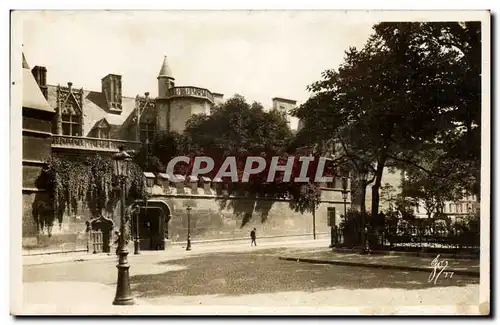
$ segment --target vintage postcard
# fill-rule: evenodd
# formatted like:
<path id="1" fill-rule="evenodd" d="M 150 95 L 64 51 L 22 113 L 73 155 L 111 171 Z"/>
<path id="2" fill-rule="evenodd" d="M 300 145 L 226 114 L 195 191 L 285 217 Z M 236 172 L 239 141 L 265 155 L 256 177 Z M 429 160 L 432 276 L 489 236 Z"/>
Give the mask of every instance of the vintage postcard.
<path id="1" fill-rule="evenodd" d="M 11 314 L 16 315 L 490 315 L 490 11 L 263 11 L 11 11 L 11 189 L 13 206 L 11 228 Z"/>

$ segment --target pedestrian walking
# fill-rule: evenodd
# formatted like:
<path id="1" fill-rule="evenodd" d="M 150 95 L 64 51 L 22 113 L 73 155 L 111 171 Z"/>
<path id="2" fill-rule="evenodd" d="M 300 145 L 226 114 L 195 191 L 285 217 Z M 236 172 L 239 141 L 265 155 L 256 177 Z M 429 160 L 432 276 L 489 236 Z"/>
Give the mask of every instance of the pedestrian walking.
<path id="1" fill-rule="evenodd" d="M 119 231 L 115 231 L 115 234 L 116 238 L 114 242 L 114 243 L 116 246 L 116 255 L 118 255 L 118 251 L 120 247 L 119 245 L 120 237 L 120 233 Z"/>
<path id="2" fill-rule="evenodd" d="M 250 234 L 251 238 L 251 246 L 257 246 L 256 241 L 256 228 L 254 228 L 251 232 Z"/>

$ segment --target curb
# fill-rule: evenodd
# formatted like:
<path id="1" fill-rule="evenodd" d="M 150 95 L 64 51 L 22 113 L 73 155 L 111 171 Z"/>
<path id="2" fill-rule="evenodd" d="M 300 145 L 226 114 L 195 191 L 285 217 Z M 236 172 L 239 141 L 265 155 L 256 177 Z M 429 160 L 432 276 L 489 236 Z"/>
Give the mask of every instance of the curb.
<path id="1" fill-rule="evenodd" d="M 265 236 L 261 236 L 256 239 L 263 240 L 268 239 L 273 240 L 268 242 L 274 242 L 278 243 L 284 241 L 281 239 L 290 239 L 284 242 L 295 242 L 307 240 L 313 241 L 316 240 L 327 240 L 329 233 L 316 233 L 316 237 L 325 237 L 313 239 L 313 234 L 305 233 L 307 234 L 289 235 Z M 210 244 L 231 243 L 248 241 L 251 238 L 247 237 L 238 237 L 236 238 L 224 238 L 218 239 L 196 240 L 190 240 L 194 244 Z M 186 245 L 186 240 L 182 241 L 172 241 L 169 245 L 176 246 Z"/>
<path id="2" fill-rule="evenodd" d="M 43 261 L 27 262 L 23 261 L 23 267 L 35 266 L 39 265 L 60 264 L 65 263 L 84 262 L 102 260 L 108 260 L 116 258 L 116 256 L 114 255 L 100 255 L 96 257 L 82 256 L 75 256 L 72 258 L 59 259 L 50 261 Z"/>
<path id="3" fill-rule="evenodd" d="M 322 264 L 326 264 L 346 266 L 364 267 L 371 268 L 376 268 L 397 270 L 406 271 L 412 271 L 429 272 L 433 270 L 429 267 L 419 267 L 399 265 L 385 264 L 376 264 L 357 262 L 353 262 L 334 260 L 323 260 L 307 258 L 281 257 L 279 257 L 280 260 L 300 262 L 307 263 Z M 458 275 L 463 275 L 475 277 L 480 277 L 480 271 L 463 270 L 450 268 L 446 271 L 453 272 Z"/>
<path id="4" fill-rule="evenodd" d="M 473 255 L 462 255 L 458 254 L 440 253 L 418 252 L 391 251 L 384 251 L 376 250 L 371 252 L 371 255 L 399 255 L 403 256 L 426 257 L 434 257 L 439 254 L 443 258 L 456 259 L 460 259 L 479 260 L 481 256 Z M 332 252 L 344 254 L 359 253 L 358 251 L 351 249 L 334 248 Z"/>

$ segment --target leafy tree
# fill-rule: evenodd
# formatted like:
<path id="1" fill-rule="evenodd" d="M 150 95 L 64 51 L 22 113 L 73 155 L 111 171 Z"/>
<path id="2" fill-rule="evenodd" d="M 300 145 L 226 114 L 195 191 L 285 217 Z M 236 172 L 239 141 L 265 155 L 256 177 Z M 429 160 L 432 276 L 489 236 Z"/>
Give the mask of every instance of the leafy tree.
<path id="1" fill-rule="evenodd" d="M 214 159 L 215 167 L 211 172 L 205 175 L 213 179 L 216 175 L 226 157 L 231 156 L 236 157 L 239 180 L 241 179 L 247 157 L 263 157 L 266 162 L 266 167 L 262 172 L 250 176 L 248 183 L 233 183 L 227 178 L 222 179 L 228 190 L 241 196 L 246 196 L 257 203 L 258 198 L 277 199 L 290 199 L 292 208 L 301 212 L 312 211 L 320 201 L 320 191 L 318 185 L 312 182 L 317 165 L 318 157 L 310 163 L 307 175 L 311 178 L 311 183 L 303 183 L 283 182 L 284 173 L 278 172 L 273 182 L 268 182 L 267 178 L 272 157 L 276 156 L 280 157 L 279 164 L 286 164 L 288 158 L 296 153 L 292 145 L 293 135 L 288 125 L 284 114 L 276 110 L 265 111 L 259 103 L 248 104 L 242 96 L 236 95 L 224 103 L 214 108 L 209 116 L 202 114 L 192 116 L 186 125 L 186 129 L 183 134 L 170 133 L 157 135 L 151 146 L 150 155 L 147 161 L 152 161 L 152 157 L 157 157 L 160 164 L 150 166 L 150 170 L 157 171 L 159 166 L 164 169 L 172 157 L 181 155 L 192 157 L 190 164 L 177 169 L 178 174 L 189 175 L 195 156 L 208 156 Z M 301 164 L 297 155 L 294 160 L 292 179 L 300 174 Z M 221 206 L 235 203 L 226 199 L 220 199 Z M 255 203 L 255 210 L 264 209 L 262 204 Z M 302 150 L 300 154 L 313 154 Z M 142 158 L 145 149 L 137 156 Z M 145 166 L 143 158 L 139 164 Z"/>
<path id="2" fill-rule="evenodd" d="M 338 161 L 343 160 L 358 173 L 366 168 L 371 176 L 362 188 L 372 181 L 372 216 L 377 216 L 379 207 L 379 191 L 382 184 L 383 169 L 387 166 L 416 167 L 428 173 L 433 173 L 418 164 L 418 156 L 421 152 L 438 147 L 447 147 L 456 138 L 457 126 L 449 117 L 452 111 L 457 120 L 474 120 L 474 114 L 461 114 L 457 106 L 461 102 L 470 103 L 465 111 L 471 110 L 475 101 L 474 96 L 457 97 L 456 88 L 465 87 L 466 83 L 460 74 L 469 68 L 468 62 L 477 62 L 476 52 L 464 60 L 464 52 L 455 51 L 444 44 L 445 36 L 455 33 L 451 27 L 420 23 L 391 23 L 375 24 L 373 34 L 362 49 L 350 48 L 346 53 L 344 61 L 338 69 L 327 70 L 322 73 L 322 79 L 307 87 L 312 93 L 311 98 L 293 113 L 303 121 L 305 126 L 297 137 L 308 140 L 320 148 L 329 148 Z M 453 162 L 457 157 L 450 152 L 448 161 Z M 477 70 L 471 69 L 468 73 L 477 76 Z M 463 173 L 471 173 L 469 168 Z M 465 37 L 455 41 L 464 41 Z"/>
<path id="3" fill-rule="evenodd" d="M 220 154 L 225 155 L 248 152 L 254 154 L 263 152 L 271 154 L 281 153 L 291 140 L 292 134 L 283 116 L 274 109 L 267 113 L 259 103 L 248 104 L 243 97 L 236 95 L 214 109 L 211 115 L 198 115 L 193 117 L 188 121 L 185 132 L 192 146 L 191 151 L 200 151 L 216 155 Z"/>
<path id="4" fill-rule="evenodd" d="M 403 192 L 405 196 L 413 198 L 424 203 L 424 207 L 429 218 L 443 213 L 444 205 L 446 201 L 453 201 L 458 200 L 464 196 L 464 188 L 452 178 L 448 178 L 433 176 L 439 173 L 437 170 L 441 169 L 439 158 L 444 153 L 440 150 L 431 153 L 427 150 L 426 155 L 422 155 L 419 165 L 424 166 L 429 172 L 425 172 L 421 169 L 413 167 L 408 167 L 405 171 L 405 179 L 403 185 Z"/>

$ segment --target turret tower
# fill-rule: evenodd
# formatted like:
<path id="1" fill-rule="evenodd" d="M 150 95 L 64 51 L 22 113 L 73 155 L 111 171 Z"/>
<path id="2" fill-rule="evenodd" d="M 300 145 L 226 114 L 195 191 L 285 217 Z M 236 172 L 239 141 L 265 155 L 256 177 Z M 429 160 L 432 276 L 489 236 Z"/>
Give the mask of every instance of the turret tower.
<path id="1" fill-rule="evenodd" d="M 170 129 L 169 125 L 170 115 L 170 109 L 168 100 L 169 94 L 169 89 L 175 87 L 175 79 L 168 63 L 167 56 L 165 55 L 158 77 L 158 96 L 156 100 L 158 119 L 159 124 L 157 129 L 160 131 L 166 131 Z"/>

